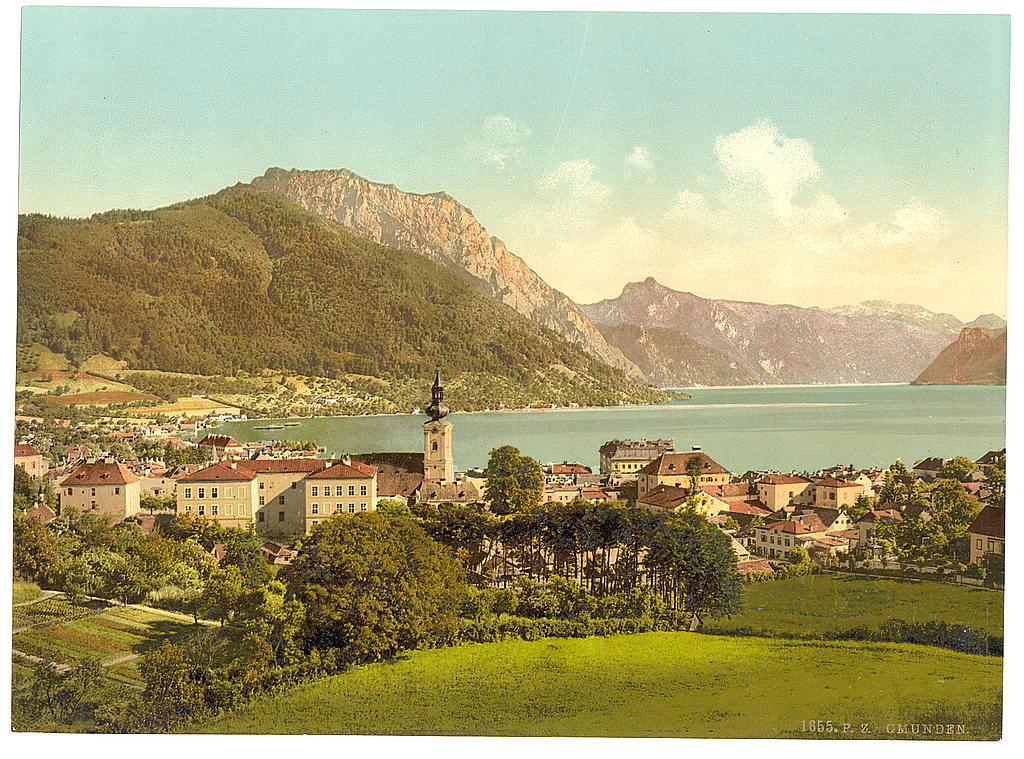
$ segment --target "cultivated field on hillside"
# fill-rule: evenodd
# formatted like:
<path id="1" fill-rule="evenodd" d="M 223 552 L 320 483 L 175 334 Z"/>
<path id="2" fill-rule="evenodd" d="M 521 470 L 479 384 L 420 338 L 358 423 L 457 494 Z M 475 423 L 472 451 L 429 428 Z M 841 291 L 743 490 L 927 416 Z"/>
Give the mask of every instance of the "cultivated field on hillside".
<path id="1" fill-rule="evenodd" d="M 889 724 L 920 723 L 962 723 L 967 733 L 959 738 L 990 739 L 999 736 L 1002 658 L 966 655 L 922 646 L 844 642 L 783 641 L 677 633 L 650 633 L 619 637 L 505 642 L 414 652 L 393 662 L 367 665 L 259 702 L 202 726 L 208 733 L 361 734 L 691 737 L 819 737 L 884 738 Z M 802 731 L 802 720 L 820 720 L 851 724 L 849 731 L 824 735 Z"/>
<path id="2" fill-rule="evenodd" d="M 912 622 L 940 621 L 961 625 L 996 636 L 1003 635 L 1003 593 L 995 590 L 925 581 L 880 578 L 862 575 L 826 573 L 792 578 L 787 580 L 744 585 L 742 612 L 729 618 L 707 620 L 703 630 L 707 632 L 728 632 L 743 628 L 764 635 L 814 635 L 860 627 L 874 630 L 892 618 Z"/>
<path id="3" fill-rule="evenodd" d="M 96 659 L 102 664 L 107 677 L 122 684 L 142 687 L 138 669 L 142 655 L 168 640 L 181 645 L 199 645 L 211 656 L 224 652 L 233 636 L 231 630 L 207 625 L 196 625 L 181 616 L 160 611 L 131 607 L 112 606 L 100 601 L 75 604 L 59 596 L 14 609 L 14 634 L 12 647 L 16 651 L 54 663 L 70 665 L 85 659 Z M 31 660 L 16 655 L 15 659 L 24 665 L 31 664 Z"/>

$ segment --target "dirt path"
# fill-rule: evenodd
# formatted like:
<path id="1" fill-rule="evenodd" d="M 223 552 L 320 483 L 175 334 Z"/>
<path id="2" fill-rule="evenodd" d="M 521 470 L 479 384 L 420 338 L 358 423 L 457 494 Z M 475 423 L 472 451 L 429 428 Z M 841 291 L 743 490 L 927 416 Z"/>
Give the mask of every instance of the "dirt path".
<path id="1" fill-rule="evenodd" d="M 13 608 L 32 605 L 61 594 L 61 591 L 47 590 L 42 590 L 40 596 L 34 599 L 27 601 L 12 604 Z"/>

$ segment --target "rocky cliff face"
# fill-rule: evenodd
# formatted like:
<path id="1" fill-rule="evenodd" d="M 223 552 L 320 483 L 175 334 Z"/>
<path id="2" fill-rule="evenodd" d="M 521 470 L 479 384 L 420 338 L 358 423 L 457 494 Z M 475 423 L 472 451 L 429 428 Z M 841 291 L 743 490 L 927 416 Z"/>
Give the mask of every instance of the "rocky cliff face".
<path id="1" fill-rule="evenodd" d="M 728 357 L 740 368 L 768 384 L 807 383 L 908 382 L 918 375 L 948 342 L 948 336 L 912 325 L 856 316 L 847 316 L 811 308 L 702 298 L 690 293 L 672 290 L 651 279 L 627 285 L 618 298 L 580 307 L 594 323 L 672 329 Z"/>
<path id="2" fill-rule="evenodd" d="M 565 295 L 546 284 L 522 259 L 510 252 L 500 240 L 489 235 L 468 209 L 443 192 L 423 195 L 404 192 L 391 185 L 373 183 L 346 170 L 306 171 L 271 169 L 247 185 L 238 186 L 280 195 L 308 210 L 339 222 L 360 236 L 390 247 L 416 252 L 462 276 L 483 293 L 509 306 L 538 324 L 581 346 L 598 359 L 623 370 L 634 379 L 642 379 L 644 374 L 617 349 L 608 344 L 584 313 Z"/>
<path id="3" fill-rule="evenodd" d="M 912 383 L 920 385 L 933 384 L 969 384 L 1006 385 L 1007 343 L 1006 330 L 991 330 L 980 328 L 964 328 L 956 341 L 945 348 L 935 359 Z"/>

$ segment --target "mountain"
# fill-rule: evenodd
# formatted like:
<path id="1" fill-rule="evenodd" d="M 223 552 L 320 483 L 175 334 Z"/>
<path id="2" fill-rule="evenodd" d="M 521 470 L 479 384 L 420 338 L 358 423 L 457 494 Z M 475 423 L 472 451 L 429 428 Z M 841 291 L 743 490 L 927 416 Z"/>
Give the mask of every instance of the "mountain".
<path id="1" fill-rule="evenodd" d="M 1007 323 L 1005 319 L 993 313 L 989 313 L 980 316 L 963 326 L 967 328 L 973 328 L 992 329 L 997 330 L 1002 329 L 1006 329 Z"/>
<path id="2" fill-rule="evenodd" d="M 949 337 L 914 325 L 859 316 L 846 316 L 812 308 L 702 298 L 691 293 L 675 291 L 651 279 L 627 284 L 619 297 L 580 307 L 596 324 L 671 329 L 728 357 L 736 366 L 768 384 L 908 382 L 918 375 L 948 342 Z"/>
<path id="3" fill-rule="evenodd" d="M 957 340 L 942 350 L 935 360 L 911 383 L 916 385 L 949 384 L 1005 385 L 1007 368 L 1007 334 L 1005 329 L 993 330 L 978 328 L 963 328 Z"/>
<path id="4" fill-rule="evenodd" d="M 338 222 L 362 237 L 389 247 L 417 253 L 457 274 L 472 284 L 477 291 L 507 305 L 536 323 L 579 345 L 598 359 L 618 368 L 635 380 L 644 380 L 643 375 L 619 350 L 609 345 L 590 321 L 568 297 L 551 287 L 520 258 L 509 251 L 501 240 L 490 235 L 467 208 L 443 192 L 420 194 L 404 192 L 394 186 L 371 182 L 347 170 L 288 171 L 272 167 L 264 175 L 238 187 L 276 194 L 310 211 Z"/>
<path id="5" fill-rule="evenodd" d="M 608 342 L 617 347 L 659 387 L 684 387 L 758 384 L 758 377 L 739 367 L 727 355 L 705 346 L 675 330 L 660 328 L 645 329 L 631 325 L 616 326 L 597 323 L 597 327 Z"/>
<path id="6" fill-rule="evenodd" d="M 666 394 L 632 380 L 584 350 L 493 299 L 481 295 L 462 278 L 415 253 L 386 248 L 272 194 L 227 189 L 211 197 L 152 211 L 115 211 L 85 219 L 60 219 L 37 215 L 19 216 L 18 259 L 18 343 L 38 342 L 78 363 L 99 352 L 134 369 L 153 369 L 209 375 L 259 372 L 269 368 L 327 377 L 356 374 L 396 379 L 430 376 L 438 360 L 451 372 L 474 373 L 483 378 L 503 378 L 497 387 L 537 387 L 538 401 L 590 404 L 663 400 Z"/>
<path id="7" fill-rule="evenodd" d="M 964 325 L 957 317 L 947 313 L 936 313 L 915 304 L 897 303 L 881 300 L 869 300 L 856 304 L 823 309 L 830 313 L 854 317 L 866 317 L 878 320 L 912 325 L 942 334 L 956 334 Z"/>

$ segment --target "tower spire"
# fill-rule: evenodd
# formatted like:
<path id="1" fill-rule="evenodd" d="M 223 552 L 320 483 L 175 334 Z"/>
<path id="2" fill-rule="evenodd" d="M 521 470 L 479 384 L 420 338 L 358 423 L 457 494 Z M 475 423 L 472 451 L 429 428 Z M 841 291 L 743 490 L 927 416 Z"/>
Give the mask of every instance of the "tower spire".
<path id="1" fill-rule="evenodd" d="M 444 404 L 444 387 L 441 380 L 440 371 L 440 364 L 437 364 L 432 391 L 431 403 L 426 410 L 427 415 L 431 417 L 435 422 L 448 414 L 448 409 Z"/>

